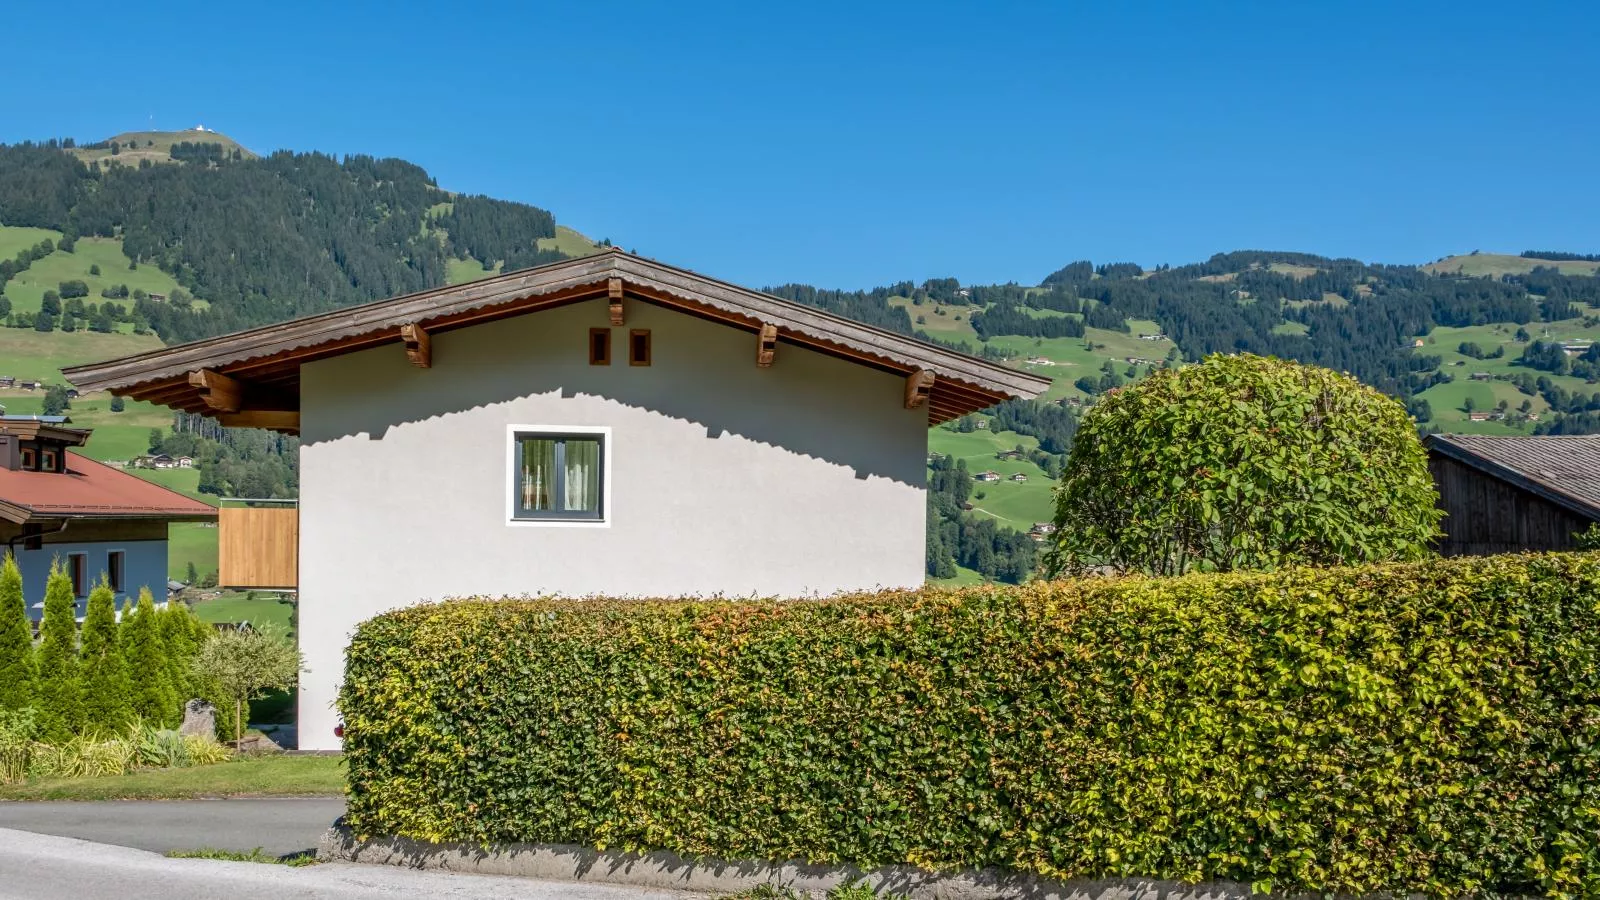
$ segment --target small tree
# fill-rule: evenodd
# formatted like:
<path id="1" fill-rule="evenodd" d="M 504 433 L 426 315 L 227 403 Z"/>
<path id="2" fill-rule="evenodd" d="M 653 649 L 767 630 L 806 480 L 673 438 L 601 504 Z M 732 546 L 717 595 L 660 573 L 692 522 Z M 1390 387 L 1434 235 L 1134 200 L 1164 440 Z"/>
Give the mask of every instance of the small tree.
<path id="1" fill-rule="evenodd" d="M 116 733 L 126 728 L 132 717 L 128 671 L 119 645 L 114 592 L 103 578 L 92 590 L 88 599 L 80 652 L 80 668 L 83 696 L 82 702 L 84 723 L 88 730 L 105 734 Z"/>
<path id="2" fill-rule="evenodd" d="M 119 396 L 114 396 L 110 402 L 109 408 L 111 413 L 122 413 L 125 409 L 125 401 L 123 397 Z"/>
<path id="3" fill-rule="evenodd" d="M 67 388 L 63 385 L 58 384 L 48 387 L 41 407 L 44 415 L 60 415 L 72 406 L 67 393 Z"/>
<path id="4" fill-rule="evenodd" d="M 213 682 L 234 707 L 234 732 L 236 741 L 243 733 L 243 709 L 248 702 L 276 690 L 288 690 L 295 685 L 303 664 L 301 654 L 278 628 L 266 626 L 260 629 L 226 631 L 216 634 L 200 648 L 193 665 L 194 671 L 202 678 Z"/>
<path id="5" fill-rule="evenodd" d="M 40 735 L 46 741 L 62 741 L 72 736 L 82 724 L 81 694 L 77 654 L 77 630 L 71 578 L 56 559 L 47 580 L 41 628 L 41 640 L 37 653 L 37 704 Z"/>
<path id="6" fill-rule="evenodd" d="M 147 586 L 139 592 L 136 608 L 131 602 L 125 608 L 119 637 L 132 686 L 130 704 L 134 717 L 168 727 L 177 724 L 180 706 L 172 679 L 172 673 L 159 619 L 150 590 Z"/>
<path id="7" fill-rule="evenodd" d="M 33 656 L 32 630 L 26 614 L 21 573 L 12 554 L 6 553 L 0 564 L 0 710 L 19 710 L 32 704 L 35 685 L 35 662 Z"/>
<path id="8" fill-rule="evenodd" d="M 1250 355 L 1213 355 L 1198 365 L 1159 370 L 1136 385 L 1105 396 L 1082 420 L 1057 491 L 1057 542 L 1046 560 L 1050 574 L 1077 573 L 1099 566 L 1164 575 L 1200 570 L 1270 569 L 1288 565 L 1327 565 L 1421 557 L 1438 531 L 1439 512 L 1425 452 L 1402 405 L 1347 376 L 1324 369 Z"/>

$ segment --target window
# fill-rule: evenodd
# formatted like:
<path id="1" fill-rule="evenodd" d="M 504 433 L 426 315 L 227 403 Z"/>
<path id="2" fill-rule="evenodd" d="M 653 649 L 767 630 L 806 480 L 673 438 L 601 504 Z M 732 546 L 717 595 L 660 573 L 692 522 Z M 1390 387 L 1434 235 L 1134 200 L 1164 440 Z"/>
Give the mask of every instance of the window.
<path id="1" fill-rule="evenodd" d="M 58 453 L 54 450 L 42 450 L 40 470 L 46 472 L 57 472 L 58 468 L 57 464 L 58 458 Z"/>
<path id="2" fill-rule="evenodd" d="M 36 455 L 36 451 L 31 448 L 23 448 L 21 451 L 21 465 L 24 470 L 34 470 L 37 468 Z"/>
<path id="3" fill-rule="evenodd" d="M 629 332 L 629 345 L 630 365 L 637 366 L 649 366 L 651 362 L 651 331 L 644 329 L 634 329 Z"/>
<path id="4" fill-rule="evenodd" d="M 608 505 L 606 468 L 608 429 L 558 429 L 542 430 L 512 429 L 512 474 L 510 518 L 517 521 L 587 524 L 605 523 Z"/>
<path id="5" fill-rule="evenodd" d="M 607 328 L 591 328 L 589 334 L 589 361 L 591 365 L 610 365 L 611 359 L 611 330 Z"/>
<path id="6" fill-rule="evenodd" d="M 124 550 L 108 551 L 107 568 L 107 575 L 110 588 L 116 593 L 124 593 Z"/>
<path id="7" fill-rule="evenodd" d="M 78 598 L 86 597 L 89 589 L 87 574 L 87 555 L 82 553 L 72 553 L 67 555 L 67 569 L 72 585 L 73 595 Z"/>

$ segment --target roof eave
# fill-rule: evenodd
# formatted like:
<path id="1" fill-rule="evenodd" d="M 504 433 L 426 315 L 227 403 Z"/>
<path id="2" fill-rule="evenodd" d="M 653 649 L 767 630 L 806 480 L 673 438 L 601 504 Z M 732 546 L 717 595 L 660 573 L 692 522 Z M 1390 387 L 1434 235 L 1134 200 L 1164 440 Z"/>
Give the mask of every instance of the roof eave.
<path id="1" fill-rule="evenodd" d="M 1600 523 L 1600 506 L 1568 493 L 1555 486 L 1493 460 L 1486 459 L 1467 447 L 1450 440 L 1451 435 L 1436 434 L 1427 436 L 1426 446 L 1457 462 L 1464 464 L 1551 502 L 1577 515 Z"/>

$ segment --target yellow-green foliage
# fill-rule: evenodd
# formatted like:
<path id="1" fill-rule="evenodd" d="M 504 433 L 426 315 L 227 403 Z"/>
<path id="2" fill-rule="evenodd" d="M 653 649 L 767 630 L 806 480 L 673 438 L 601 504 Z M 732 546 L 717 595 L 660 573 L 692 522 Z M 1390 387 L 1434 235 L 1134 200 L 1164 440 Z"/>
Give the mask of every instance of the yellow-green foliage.
<path id="1" fill-rule="evenodd" d="M 1060 877 L 1134 876 L 1245 881 L 1279 890 L 1468 892 L 1511 889 L 1594 895 L 1600 885 L 1600 555 L 1510 557 L 1163 579 L 1112 579 L 867 595 L 814 603 L 462 601 L 397 610 L 362 624 L 351 646 L 341 702 L 349 776 L 349 823 L 360 835 L 395 834 L 433 841 L 551 841 L 740 858 L 1002 867 Z"/>

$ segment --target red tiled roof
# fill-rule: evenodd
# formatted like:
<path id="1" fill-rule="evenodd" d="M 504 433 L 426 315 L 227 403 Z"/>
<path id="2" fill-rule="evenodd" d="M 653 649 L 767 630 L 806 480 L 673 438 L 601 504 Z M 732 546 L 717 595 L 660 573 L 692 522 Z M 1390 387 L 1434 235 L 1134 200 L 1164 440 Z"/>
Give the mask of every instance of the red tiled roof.
<path id="1" fill-rule="evenodd" d="M 216 518 L 216 508 L 73 452 L 67 452 L 67 472 L 54 473 L 0 469 L 0 516 L 20 521 L 36 518 L 115 518 L 130 517 L 184 519 Z"/>

